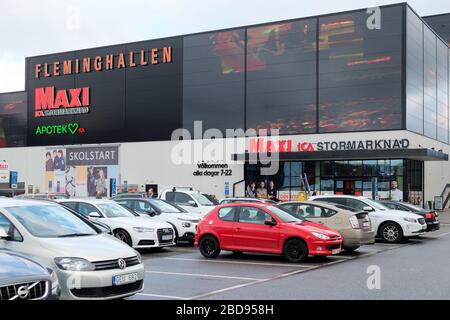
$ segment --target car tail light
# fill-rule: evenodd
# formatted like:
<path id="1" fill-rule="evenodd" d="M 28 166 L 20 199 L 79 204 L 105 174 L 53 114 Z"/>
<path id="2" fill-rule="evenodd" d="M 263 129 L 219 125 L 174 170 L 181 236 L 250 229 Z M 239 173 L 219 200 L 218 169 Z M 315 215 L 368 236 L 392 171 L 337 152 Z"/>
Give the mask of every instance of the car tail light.
<path id="1" fill-rule="evenodd" d="M 350 217 L 349 220 L 353 229 L 360 229 L 360 225 L 357 217 L 355 216 L 357 215 L 354 215 Z"/>
<path id="2" fill-rule="evenodd" d="M 426 213 L 425 216 L 426 219 L 434 219 L 436 217 L 436 213 L 434 212 L 428 212 L 430 213 Z"/>
<path id="3" fill-rule="evenodd" d="M 50 195 L 47 196 L 48 200 L 52 200 L 52 196 Z"/>

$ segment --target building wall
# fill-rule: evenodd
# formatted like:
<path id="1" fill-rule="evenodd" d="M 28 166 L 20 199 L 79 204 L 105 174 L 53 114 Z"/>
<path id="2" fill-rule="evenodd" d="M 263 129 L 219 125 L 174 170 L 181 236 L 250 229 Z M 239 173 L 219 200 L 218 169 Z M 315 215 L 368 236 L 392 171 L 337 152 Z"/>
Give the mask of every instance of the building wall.
<path id="1" fill-rule="evenodd" d="M 190 186 L 203 192 L 214 194 L 219 198 L 224 196 L 225 182 L 229 182 L 230 194 L 232 194 L 232 185 L 244 179 L 244 165 L 240 163 L 230 161 L 232 154 L 245 152 L 248 142 L 241 138 L 236 140 L 239 148 L 231 148 L 227 145 L 223 155 L 211 152 L 212 147 L 220 144 L 224 140 L 217 140 L 216 145 L 212 145 L 210 140 L 192 142 L 187 140 L 182 144 L 184 153 L 173 156 L 174 150 L 178 152 L 181 148 L 177 141 L 155 142 L 125 143 L 120 144 L 119 153 L 119 161 L 120 171 L 118 184 L 122 184 L 125 179 L 130 184 L 137 184 L 141 186 L 148 184 L 158 184 L 159 188 L 178 186 Z M 432 139 L 406 131 L 390 131 L 386 132 L 347 133 L 337 134 L 321 134 L 280 136 L 280 140 L 288 138 L 298 141 L 310 142 L 314 145 L 321 141 L 339 141 L 381 139 L 409 139 L 411 148 L 434 148 L 450 155 L 450 146 Z M 38 186 L 42 193 L 45 187 L 44 170 L 43 164 L 46 147 L 28 147 L 26 148 L 8 148 L 0 150 L 0 160 L 5 160 L 10 163 L 11 170 L 19 171 L 19 181 L 24 181 L 26 185 Z M 450 182 L 450 161 L 427 161 L 425 165 L 424 199 L 427 201 L 432 200 L 435 195 L 440 195 L 445 185 Z M 201 169 L 200 172 L 213 171 L 219 172 L 219 176 L 193 176 L 198 169 L 197 163 L 202 161 L 221 164 L 227 163 L 229 167 L 223 170 L 232 170 L 231 175 L 220 175 L 220 169 Z M 203 148 L 203 155 L 194 157 L 194 148 Z M 175 164 L 181 158 L 189 160 L 190 164 Z M 237 186 L 237 193 L 243 195 L 243 182 Z M 228 143 L 234 140 L 228 139 Z"/>

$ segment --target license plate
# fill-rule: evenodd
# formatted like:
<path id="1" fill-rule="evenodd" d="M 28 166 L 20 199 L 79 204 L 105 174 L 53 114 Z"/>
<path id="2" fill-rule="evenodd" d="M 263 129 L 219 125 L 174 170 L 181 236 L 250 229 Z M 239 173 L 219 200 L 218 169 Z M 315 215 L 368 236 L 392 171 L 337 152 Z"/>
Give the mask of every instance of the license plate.
<path id="1" fill-rule="evenodd" d="M 332 252 L 333 256 L 335 254 L 339 254 L 341 250 L 342 249 L 333 249 Z"/>
<path id="2" fill-rule="evenodd" d="M 138 281 L 138 274 L 136 273 L 129 273 L 131 274 L 119 275 L 113 276 L 112 281 L 113 285 L 119 286 L 120 285 L 131 283 Z"/>
<path id="3" fill-rule="evenodd" d="M 368 222 L 364 222 L 363 225 L 364 228 L 369 228 L 370 227 L 370 223 Z"/>
<path id="4" fill-rule="evenodd" d="M 161 239 L 164 240 L 172 240 L 173 239 L 172 235 L 162 235 Z"/>

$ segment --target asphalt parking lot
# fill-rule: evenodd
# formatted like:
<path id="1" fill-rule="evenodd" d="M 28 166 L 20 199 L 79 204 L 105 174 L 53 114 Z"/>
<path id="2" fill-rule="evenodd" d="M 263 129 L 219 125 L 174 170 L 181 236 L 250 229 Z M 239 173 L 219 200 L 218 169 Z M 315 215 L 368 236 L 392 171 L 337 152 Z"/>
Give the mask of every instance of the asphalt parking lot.
<path id="1" fill-rule="evenodd" d="M 253 294 L 261 299 L 271 299 L 275 296 L 279 299 L 299 298 L 295 289 L 291 294 L 286 293 L 284 297 L 280 295 L 271 295 L 270 286 L 282 286 L 277 288 L 282 292 L 289 292 L 288 288 L 282 288 L 290 281 L 297 281 L 302 274 L 307 275 L 314 274 L 320 271 L 333 274 L 335 266 L 352 263 L 357 265 L 363 264 L 371 259 L 380 262 L 387 258 L 392 263 L 392 258 L 384 253 L 397 251 L 394 257 L 406 247 L 410 247 L 414 250 L 425 250 L 421 246 L 431 246 L 433 241 L 439 242 L 445 247 L 450 246 L 450 224 L 443 224 L 441 230 L 427 234 L 417 239 L 412 239 L 405 243 L 395 244 L 378 243 L 368 246 L 364 246 L 353 253 L 342 252 L 338 255 L 325 258 L 310 258 L 302 264 L 293 264 L 285 261 L 282 257 L 269 255 L 247 253 L 239 256 L 229 252 L 222 252 L 218 258 L 210 260 L 203 258 L 196 248 L 182 245 L 155 251 L 145 251 L 141 252 L 146 267 L 145 292 L 130 298 L 139 300 L 170 299 L 185 300 L 234 298 L 251 299 Z M 315 286 L 318 292 L 323 292 L 323 299 L 327 299 L 326 288 L 330 285 L 327 281 L 319 282 Z M 270 289 L 265 288 L 263 293 L 257 288 L 268 287 Z M 368 276 L 362 272 L 362 276 L 364 280 Z M 239 295 L 239 292 L 245 292 L 244 296 Z M 409 255 L 416 256 L 415 252 Z"/>

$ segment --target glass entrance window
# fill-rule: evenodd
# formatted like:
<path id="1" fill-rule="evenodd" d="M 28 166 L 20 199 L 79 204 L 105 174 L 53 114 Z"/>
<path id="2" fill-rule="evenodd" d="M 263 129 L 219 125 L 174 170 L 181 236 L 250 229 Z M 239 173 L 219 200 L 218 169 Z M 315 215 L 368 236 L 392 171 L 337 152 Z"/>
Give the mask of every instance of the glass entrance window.
<path id="1" fill-rule="evenodd" d="M 375 196 L 381 199 L 387 199 L 401 201 L 410 201 L 420 204 L 423 196 L 423 162 L 410 160 L 396 159 L 382 159 L 378 160 L 354 160 L 324 161 L 304 161 L 280 162 L 280 168 L 277 174 L 272 176 L 260 176 L 259 165 L 246 165 L 245 173 L 246 187 L 250 181 L 258 182 L 265 181 L 267 186 L 269 180 L 273 180 L 281 200 L 297 200 L 300 191 L 306 191 L 305 174 L 311 191 L 321 195 L 344 194 L 373 198 Z"/>

